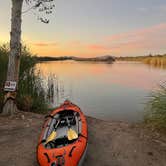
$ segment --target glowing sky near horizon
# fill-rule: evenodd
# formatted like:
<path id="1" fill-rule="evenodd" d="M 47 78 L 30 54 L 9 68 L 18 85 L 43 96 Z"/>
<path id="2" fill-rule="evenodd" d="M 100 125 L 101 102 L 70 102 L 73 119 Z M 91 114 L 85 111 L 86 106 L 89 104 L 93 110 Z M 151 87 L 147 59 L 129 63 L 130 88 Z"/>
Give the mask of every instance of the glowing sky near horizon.
<path id="1" fill-rule="evenodd" d="M 40 56 L 79 56 L 84 57 L 101 56 L 107 54 L 115 56 L 132 56 L 145 55 L 150 53 L 155 54 L 159 53 L 161 54 L 166 53 L 166 0 L 91 0 L 56 0 L 55 14 L 51 17 L 49 25 L 40 23 L 31 11 L 23 15 L 22 20 L 23 20 L 22 27 L 22 40 L 29 46 L 33 53 L 37 54 Z M 9 41 L 11 0 L 0 0 L 0 18 L 1 22 L 0 35 L 0 43 Z M 27 5 L 24 4 L 23 11 L 27 9 Z"/>

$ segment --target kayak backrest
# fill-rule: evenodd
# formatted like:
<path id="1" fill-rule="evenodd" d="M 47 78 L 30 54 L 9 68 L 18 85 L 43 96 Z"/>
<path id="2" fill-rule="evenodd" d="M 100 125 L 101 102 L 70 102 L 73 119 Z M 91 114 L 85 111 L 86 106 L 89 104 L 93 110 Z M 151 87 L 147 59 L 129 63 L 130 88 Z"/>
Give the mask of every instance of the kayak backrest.
<path id="1" fill-rule="evenodd" d="M 52 121 L 51 117 L 48 121 L 46 128 L 44 133 L 42 141 L 43 139 L 44 141 L 47 137 L 50 126 L 50 125 Z"/>
<path id="2" fill-rule="evenodd" d="M 49 126 L 48 132 L 47 133 L 47 137 L 50 135 L 54 128 L 54 124 L 56 124 L 57 120 L 58 119 L 52 118 L 52 120 Z"/>

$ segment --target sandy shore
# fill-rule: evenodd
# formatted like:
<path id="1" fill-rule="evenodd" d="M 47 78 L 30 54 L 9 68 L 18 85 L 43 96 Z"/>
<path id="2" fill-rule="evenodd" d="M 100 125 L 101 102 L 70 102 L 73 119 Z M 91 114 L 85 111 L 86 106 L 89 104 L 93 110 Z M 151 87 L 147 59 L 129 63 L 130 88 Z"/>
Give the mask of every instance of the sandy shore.
<path id="1" fill-rule="evenodd" d="M 119 122 L 106 122 L 89 117 L 87 117 L 89 133 L 89 144 L 86 158 L 84 162 L 84 166 L 166 166 L 166 137 L 160 135 L 152 132 L 145 128 L 140 125 L 136 125 L 127 123 Z M 35 155 L 37 142 L 41 129 L 42 124 L 45 116 L 31 113 L 22 113 L 18 115 L 11 118 L 3 117 L 0 116 L 0 166 L 38 166 Z"/>

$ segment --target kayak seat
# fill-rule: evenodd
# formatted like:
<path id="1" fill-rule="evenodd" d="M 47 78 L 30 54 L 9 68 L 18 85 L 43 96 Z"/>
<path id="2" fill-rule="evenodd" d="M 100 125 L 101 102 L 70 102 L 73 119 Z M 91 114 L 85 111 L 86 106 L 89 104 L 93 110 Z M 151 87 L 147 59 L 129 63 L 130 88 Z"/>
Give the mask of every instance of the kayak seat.
<path id="1" fill-rule="evenodd" d="M 59 123 L 58 127 L 62 127 L 67 126 L 67 122 L 65 118 L 61 118 L 63 119 L 60 119 L 60 123 Z"/>
<path id="2" fill-rule="evenodd" d="M 60 119 L 60 123 L 59 123 L 58 127 L 61 127 L 68 126 L 66 118 L 65 117 Z M 68 118 L 70 125 L 76 125 L 76 120 L 74 116 L 69 116 Z M 56 125 L 57 124 L 54 124 L 54 129 Z"/>
<path id="3" fill-rule="evenodd" d="M 68 118 L 70 125 L 76 125 L 76 120 L 75 116 L 69 116 Z"/>
<path id="4" fill-rule="evenodd" d="M 74 116 L 73 118 L 70 122 L 71 125 L 76 125 L 76 120 Z"/>

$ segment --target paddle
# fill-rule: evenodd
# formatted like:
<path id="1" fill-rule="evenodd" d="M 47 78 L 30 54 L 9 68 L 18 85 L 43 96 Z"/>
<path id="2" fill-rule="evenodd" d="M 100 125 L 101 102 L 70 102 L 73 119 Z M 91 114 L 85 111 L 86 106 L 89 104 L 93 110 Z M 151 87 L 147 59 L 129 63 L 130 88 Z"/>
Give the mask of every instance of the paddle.
<path id="1" fill-rule="evenodd" d="M 71 126 L 69 121 L 68 118 L 66 118 L 68 126 L 67 137 L 68 135 L 68 140 L 71 140 L 79 138 L 78 137 L 78 135 L 75 130 L 71 129 Z"/>
<path id="2" fill-rule="evenodd" d="M 56 131 L 57 128 L 60 122 L 60 120 L 58 120 L 55 127 L 54 128 L 54 129 L 50 135 L 48 136 L 45 144 L 46 144 L 51 141 L 55 139 L 57 134 Z"/>

